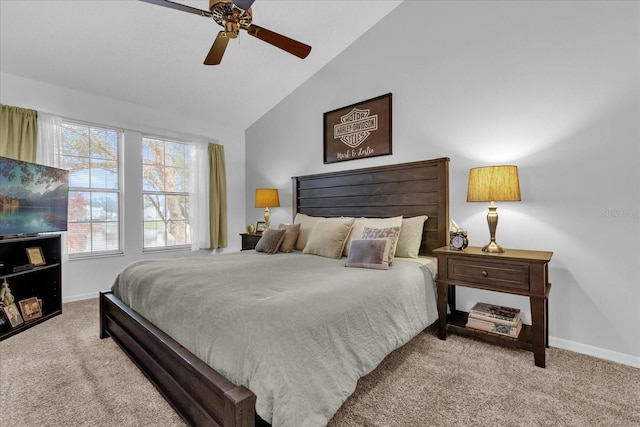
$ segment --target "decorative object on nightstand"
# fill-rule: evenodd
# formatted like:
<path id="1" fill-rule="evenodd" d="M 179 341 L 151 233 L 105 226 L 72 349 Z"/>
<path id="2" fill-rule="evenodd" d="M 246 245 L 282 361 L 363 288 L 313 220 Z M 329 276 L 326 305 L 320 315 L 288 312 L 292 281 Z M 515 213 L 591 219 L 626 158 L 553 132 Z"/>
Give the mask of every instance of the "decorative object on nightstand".
<path id="1" fill-rule="evenodd" d="M 451 218 L 449 227 L 450 243 L 450 248 L 458 250 L 464 250 L 468 245 L 467 231 L 460 228 L 455 221 Z"/>
<path id="2" fill-rule="evenodd" d="M 482 251 L 492 253 L 502 253 L 506 250 L 496 243 L 495 236 L 498 220 L 497 207 L 494 202 L 499 201 L 520 201 L 521 199 L 517 166 L 509 165 L 501 165 L 499 166 L 493 166 L 472 168 L 469 174 L 467 202 L 490 202 L 487 218 L 490 234 L 490 242 L 482 248 Z"/>
<path id="3" fill-rule="evenodd" d="M 255 208 L 265 208 L 264 217 L 266 228 L 269 228 L 270 218 L 269 208 L 278 207 L 280 206 L 279 201 L 279 197 L 278 190 L 274 188 L 260 188 L 256 189 L 255 198 Z"/>

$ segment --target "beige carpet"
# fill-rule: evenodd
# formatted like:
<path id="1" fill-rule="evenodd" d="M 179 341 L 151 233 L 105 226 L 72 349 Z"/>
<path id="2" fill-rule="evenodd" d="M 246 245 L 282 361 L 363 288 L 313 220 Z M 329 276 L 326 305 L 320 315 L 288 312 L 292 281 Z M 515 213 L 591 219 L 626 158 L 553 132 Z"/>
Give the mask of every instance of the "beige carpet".
<path id="1" fill-rule="evenodd" d="M 428 330 L 391 355 L 372 373 L 360 381 L 354 394 L 330 422 L 330 426 L 618 426 L 624 427 L 640 426 L 640 370 L 582 355 L 552 348 L 547 352 L 547 369 L 534 367 L 532 353 L 504 348 L 454 335 L 443 342 L 437 339 L 433 330 Z M 0 343 L 0 426 L 183 426 L 182 421 L 111 339 L 98 339 L 98 305 L 95 299 L 64 304 L 63 314 Z"/>

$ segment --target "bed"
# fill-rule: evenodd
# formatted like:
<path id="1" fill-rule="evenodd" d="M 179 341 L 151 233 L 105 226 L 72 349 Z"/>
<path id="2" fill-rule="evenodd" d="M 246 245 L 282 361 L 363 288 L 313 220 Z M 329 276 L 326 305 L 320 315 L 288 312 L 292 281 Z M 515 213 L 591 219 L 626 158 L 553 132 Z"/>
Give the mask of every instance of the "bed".
<path id="1" fill-rule="evenodd" d="M 385 356 L 417 334 L 415 324 L 405 331 L 404 319 L 418 319 L 421 328 L 434 321 L 433 314 L 423 314 L 418 307 L 422 298 L 434 298 L 427 290 L 409 284 L 426 269 L 414 267 L 414 260 L 395 259 L 392 269 L 385 271 L 344 267 L 345 259 L 333 259 L 299 253 L 270 255 L 245 252 L 184 259 L 180 262 L 185 269 L 201 272 L 191 285 L 202 296 L 212 270 L 221 280 L 214 301 L 205 303 L 203 297 L 182 301 L 187 291 L 170 285 L 181 280 L 174 267 L 160 261 L 141 261 L 123 271 L 113 289 L 100 294 L 100 338 L 112 337 L 137 365 L 188 424 L 200 426 L 248 426 L 266 424 L 256 411 L 273 410 L 266 418 L 279 425 L 296 416 L 309 420 L 309 425 L 322 425 L 353 390 L 357 377 L 371 371 Z M 448 158 L 296 177 L 292 178 L 294 214 L 328 218 L 361 217 L 428 216 L 420 242 L 420 255 L 431 255 L 432 250 L 446 244 L 448 219 Z M 380 336 L 373 341 L 369 337 L 359 343 L 364 351 L 349 349 L 339 357 L 313 354 L 329 350 L 324 341 L 343 342 L 329 324 L 334 321 L 348 344 L 359 327 L 351 319 L 362 316 Z M 328 400 L 329 413 L 295 415 L 270 402 L 293 399 L 298 396 L 303 400 Z M 314 283 L 319 276 L 341 277 L 340 283 L 330 283 L 303 296 L 286 283 L 287 269 L 298 265 L 298 275 L 309 273 L 301 283 Z M 274 345 L 282 337 L 293 337 L 301 349 L 311 348 L 309 353 L 300 353 L 284 366 L 276 362 L 282 358 L 275 350 L 286 352 L 294 347 Z M 151 297 L 138 295 L 139 291 L 118 287 L 121 275 L 150 280 L 142 287 L 150 290 Z M 289 298 L 300 298 L 299 314 L 291 312 L 284 323 L 275 316 L 285 295 Z M 339 364 L 327 367 L 339 377 L 349 377 L 346 386 L 333 377 L 323 386 L 322 375 L 314 379 L 312 373 L 321 372 L 323 360 L 332 360 Z M 181 314 L 189 309 L 196 313 L 215 312 L 222 324 L 206 318 L 189 320 L 187 325 L 166 319 L 182 319 Z M 203 350 L 194 330 L 208 332 L 210 324 L 218 324 L 213 346 Z M 336 297 L 337 290 L 354 295 L 356 305 L 328 314 L 324 307 L 339 308 L 349 300 L 343 295 Z M 263 390 L 276 378 L 281 382 L 277 392 L 269 394 Z M 296 390 L 304 375 L 309 377 L 310 390 L 303 392 Z M 229 369 L 230 364 L 248 372 L 249 382 Z M 374 282 L 385 275 L 397 281 L 391 286 Z M 287 380 L 283 371 L 299 371 L 298 380 Z M 227 301 L 221 288 L 242 297 Z M 334 395 L 323 392 L 333 384 L 338 393 Z M 192 329 L 191 333 L 176 340 L 182 329 Z M 372 312 L 386 313 L 381 320 L 370 316 Z M 158 301 L 169 301 L 157 315 Z M 264 330 L 276 330 L 275 338 L 264 335 Z M 356 280 L 351 286 L 344 277 L 345 272 Z M 370 298 L 379 285 L 382 297 Z M 306 341 L 310 329 L 315 338 L 310 343 Z M 298 401 L 293 405 L 304 409 L 306 403 Z M 303 366 L 311 366 L 310 372 L 302 372 Z M 369 311 L 358 311 L 358 306 L 366 306 Z M 364 280 L 370 288 L 356 285 Z M 232 348 L 244 356 L 233 356 Z M 396 324 L 386 331 L 385 323 Z M 244 274 L 233 275 L 234 268 Z M 299 367 L 295 359 L 305 360 Z M 256 365 L 244 364 L 255 359 Z M 263 397 L 258 402 L 256 393 Z"/>

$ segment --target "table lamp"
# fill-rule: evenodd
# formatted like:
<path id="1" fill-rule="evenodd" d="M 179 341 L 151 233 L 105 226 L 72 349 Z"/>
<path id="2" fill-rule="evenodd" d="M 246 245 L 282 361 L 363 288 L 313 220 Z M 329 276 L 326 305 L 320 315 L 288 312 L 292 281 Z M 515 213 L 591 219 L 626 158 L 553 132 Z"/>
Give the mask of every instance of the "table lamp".
<path id="1" fill-rule="evenodd" d="M 517 166 L 507 165 L 501 165 L 499 166 L 478 167 L 470 169 L 468 187 L 467 202 L 490 202 L 487 218 L 490 234 L 490 242 L 482 248 L 482 251 L 492 253 L 502 253 L 506 251 L 496 243 L 495 236 L 498 220 L 497 207 L 494 202 L 499 201 L 520 201 L 521 199 Z"/>
<path id="2" fill-rule="evenodd" d="M 255 198 L 255 208 L 264 208 L 264 219 L 266 224 L 266 228 L 269 229 L 270 219 L 269 207 L 280 207 L 278 190 L 273 188 L 260 188 L 256 189 Z"/>

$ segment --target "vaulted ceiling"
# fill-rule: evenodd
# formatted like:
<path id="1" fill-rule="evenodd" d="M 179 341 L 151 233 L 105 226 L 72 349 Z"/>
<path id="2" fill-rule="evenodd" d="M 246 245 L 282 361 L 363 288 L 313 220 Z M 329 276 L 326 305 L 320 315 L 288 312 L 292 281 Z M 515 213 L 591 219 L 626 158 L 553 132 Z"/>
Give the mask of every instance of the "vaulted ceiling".
<path id="1" fill-rule="evenodd" d="M 253 5 L 253 23 L 312 46 L 310 56 L 302 60 L 241 31 L 239 38 L 229 42 L 221 64 L 216 66 L 204 66 L 203 62 L 220 28 L 212 19 L 135 0 L 118 1 L 110 0 L 74 1 L 0 0 L 0 71 L 6 73 L 119 100 L 172 113 L 215 122 L 226 127 L 245 129 L 267 112 L 397 6 L 402 0 L 347 1 L 341 0 L 257 0 Z M 193 7 L 208 10 L 208 0 L 176 1 Z"/>

